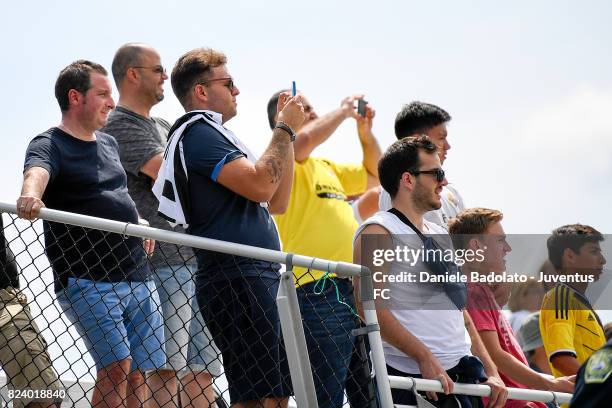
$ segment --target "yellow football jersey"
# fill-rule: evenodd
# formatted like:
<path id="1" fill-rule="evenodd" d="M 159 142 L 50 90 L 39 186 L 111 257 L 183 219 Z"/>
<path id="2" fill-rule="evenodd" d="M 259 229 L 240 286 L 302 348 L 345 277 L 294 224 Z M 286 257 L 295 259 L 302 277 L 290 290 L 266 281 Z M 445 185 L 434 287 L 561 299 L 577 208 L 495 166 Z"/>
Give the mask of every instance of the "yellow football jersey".
<path id="1" fill-rule="evenodd" d="M 584 363 L 591 355 L 595 351 L 602 347 L 605 343 L 605 337 L 601 321 L 588 300 L 584 295 L 567 285 L 559 284 L 547 292 L 542 303 L 540 318 L 540 329 L 545 350 L 554 376 L 558 377 L 563 375 L 550 364 L 550 360 L 556 355 L 565 354 L 574 356 L 580 364 Z"/>

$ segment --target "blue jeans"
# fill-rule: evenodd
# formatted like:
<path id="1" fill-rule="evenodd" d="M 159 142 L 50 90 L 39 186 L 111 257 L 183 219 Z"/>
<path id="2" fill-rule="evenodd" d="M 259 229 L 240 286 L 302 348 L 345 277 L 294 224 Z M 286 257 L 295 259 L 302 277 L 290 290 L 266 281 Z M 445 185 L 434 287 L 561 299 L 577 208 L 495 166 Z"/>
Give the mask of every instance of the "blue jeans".
<path id="1" fill-rule="evenodd" d="M 297 288 L 297 292 L 312 369 L 318 403 L 320 408 L 342 407 L 347 373 L 351 358 L 354 341 L 351 331 L 356 328 L 355 316 L 349 308 L 338 301 L 335 287 L 332 282 L 327 281 L 322 294 L 314 294 L 316 281 Z M 352 293 L 352 283 L 347 279 L 334 279 L 337 284 L 341 300 L 349 305 L 354 309 L 354 301 Z M 316 288 L 321 289 L 322 281 Z"/>
<path id="2" fill-rule="evenodd" d="M 162 318 L 159 312 L 159 299 L 155 291 L 154 281 L 138 282 L 100 282 L 83 279 L 77 279 L 70 277 L 65 289 L 57 293 L 57 300 L 67 317 L 72 322 L 85 343 L 96 365 L 98 371 L 114 362 L 126 359 L 132 359 L 131 370 L 138 369 L 144 371 L 162 368 L 166 362 L 166 357 L 163 351 L 164 335 Z"/>
<path id="3" fill-rule="evenodd" d="M 194 274 L 196 267 L 189 265 L 171 265 L 154 269 L 153 276 L 161 304 L 161 310 L 164 320 L 164 329 L 166 341 L 164 347 L 167 358 L 167 364 L 165 368 L 180 372 L 185 369 L 196 372 L 205 371 L 216 377 L 222 374 L 221 354 L 213 341 L 200 313 L 195 294 Z"/>

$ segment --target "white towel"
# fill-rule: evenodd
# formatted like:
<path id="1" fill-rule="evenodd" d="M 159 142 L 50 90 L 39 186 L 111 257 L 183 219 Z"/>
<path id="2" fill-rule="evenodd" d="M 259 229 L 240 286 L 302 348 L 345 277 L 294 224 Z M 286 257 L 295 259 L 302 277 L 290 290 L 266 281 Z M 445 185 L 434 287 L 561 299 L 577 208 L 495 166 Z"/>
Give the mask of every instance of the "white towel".
<path id="1" fill-rule="evenodd" d="M 214 111 L 202 110 L 196 110 L 187 113 L 176 121 L 170 132 L 170 137 L 158 175 L 152 189 L 159 202 L 158 213 L 173 225 L 182 225 L 187 229 L 188 223 L 185 213 L 188 213 L 187 170 L 184 155 L 182 140 L 185 129 L 193 123 L 202 120 L 218 131 L 233 145 L 244 154 L 254 164 L 258 159 L 234 133 L 222 126 L 222 115 Z M 267 203 L 260 203 L 263 207 L 267 207 Z M 179 149 L 177 157 L 177 145 Z"/>

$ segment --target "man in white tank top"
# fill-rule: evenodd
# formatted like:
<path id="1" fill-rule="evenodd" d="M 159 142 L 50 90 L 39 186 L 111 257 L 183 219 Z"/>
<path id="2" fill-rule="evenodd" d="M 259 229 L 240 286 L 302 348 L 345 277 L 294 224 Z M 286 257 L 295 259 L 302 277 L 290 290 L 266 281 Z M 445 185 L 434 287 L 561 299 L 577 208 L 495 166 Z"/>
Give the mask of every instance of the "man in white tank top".
<path id="1" fill-rule="evenodd" d="M 423 134 L 428 136 L 437 147 L 437 151 L 441 164 L 443 164 L 451 147 L 448 141 L 447 123 L 451 120 L 451 116 L 443 109 L 435 105 L 418 101 L 414 101 L 402 107 L 395 120 L 395 134 L 398 139 Z M 463 199 L 455 187 L 451 185 L 444 185 L 441 192 L 441 207 L 426 213 L 423 218 L 440 226 L 447 230 L 449 220 L 465 209 Z M 391 198 L 388 192 L 383 189 L 380 194 L 378 203 L 380 211 L 386 211 L 392 207 Z"/>
<path id="2" fill-rule="evenodd" d="M 443 285 L 419 282 L 414 283 L 387 281 L 385 285 L 392 307 L 376 307 L 389 375 L 414 376 L 440 381 L 446 394 L 453 391 L 453 382 L 484 382 L 492 387 L 491 407 L 503 407 L 507 396 L 507 392 L 492 361 L 482 343 L 468 314 L 454 306 Z M 423 249 L 423 243 L 414 228 L 427 235 L 433 235 L 437 241 L 447 240 L 448 235 L 445 229 L 423 218 L 425 214 L 441 207 L 441 194 L 447 183 L 436 147 L 426 135 L 413 138 L 405 138 L 397 141 L 385 152 L 379 163 L 379 175 L 382 187 L 391 194 L 393 207 L 397 212 L 380 211 L 364 222 L 357 232 L 354 241 L 354 263 L 369 265 L 376 257 L 375 251 L 397 247 L 415 250 Z M 428 269 L 423 260 L 416 257 L 410 262 L 397 255 L 392 259 L 386 258 L 373 269 L 373 274 L 381 270 L 383 275 L 374 276 L 376 286 L 382 277 L 399 277 L 405 272 L 413 272 L 417 274 Z M 437 406 L 443 406 L 482 407 L 482 400 L 464 396 L 427 393 Z M 393 390 L 394 403 L 415 404 L 411 391 L 404 390 Z M 369 244 L 374 237 L 377 245 L 372 253 Z M 472 356 L 479 357 L 482 363 Z"/>

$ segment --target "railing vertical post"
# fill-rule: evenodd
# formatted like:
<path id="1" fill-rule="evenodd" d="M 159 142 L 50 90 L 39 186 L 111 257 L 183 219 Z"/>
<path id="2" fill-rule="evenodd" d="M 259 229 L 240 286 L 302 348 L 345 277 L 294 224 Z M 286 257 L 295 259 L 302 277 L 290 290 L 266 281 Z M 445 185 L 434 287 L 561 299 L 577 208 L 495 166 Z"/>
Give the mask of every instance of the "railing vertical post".
<path id="1" fill-rule="evenodd" d="M 378 390 L 379 401 L 382 408 L 393 408 L 394 406 L 391 393 L 391 389 L 388 375 L 386 365 L 380 332 L 380 330 L 376 330 L 368 332 L 368 338 L 370 343 L 371 353 Z M 364 316 L 366 326 L 378 326 L 378 321 L 376 311 L 376 306 L 374 300 L 374 288 L 372 274 L 369 268 L 363 266 L 360 281 L 360 298 L 362 305 Z"/>
<path id="2" fill-rule="evenodd" d="M 293 388 L 298 408 L 309 407 L 318 408 L 316 394 L 301 316 L 293 275 L 292 254 L 287 254 L 286 269 L 281 275 L 280 283 L 276 301 L 278 308 L 285 347 L 289 365 Z"/>

